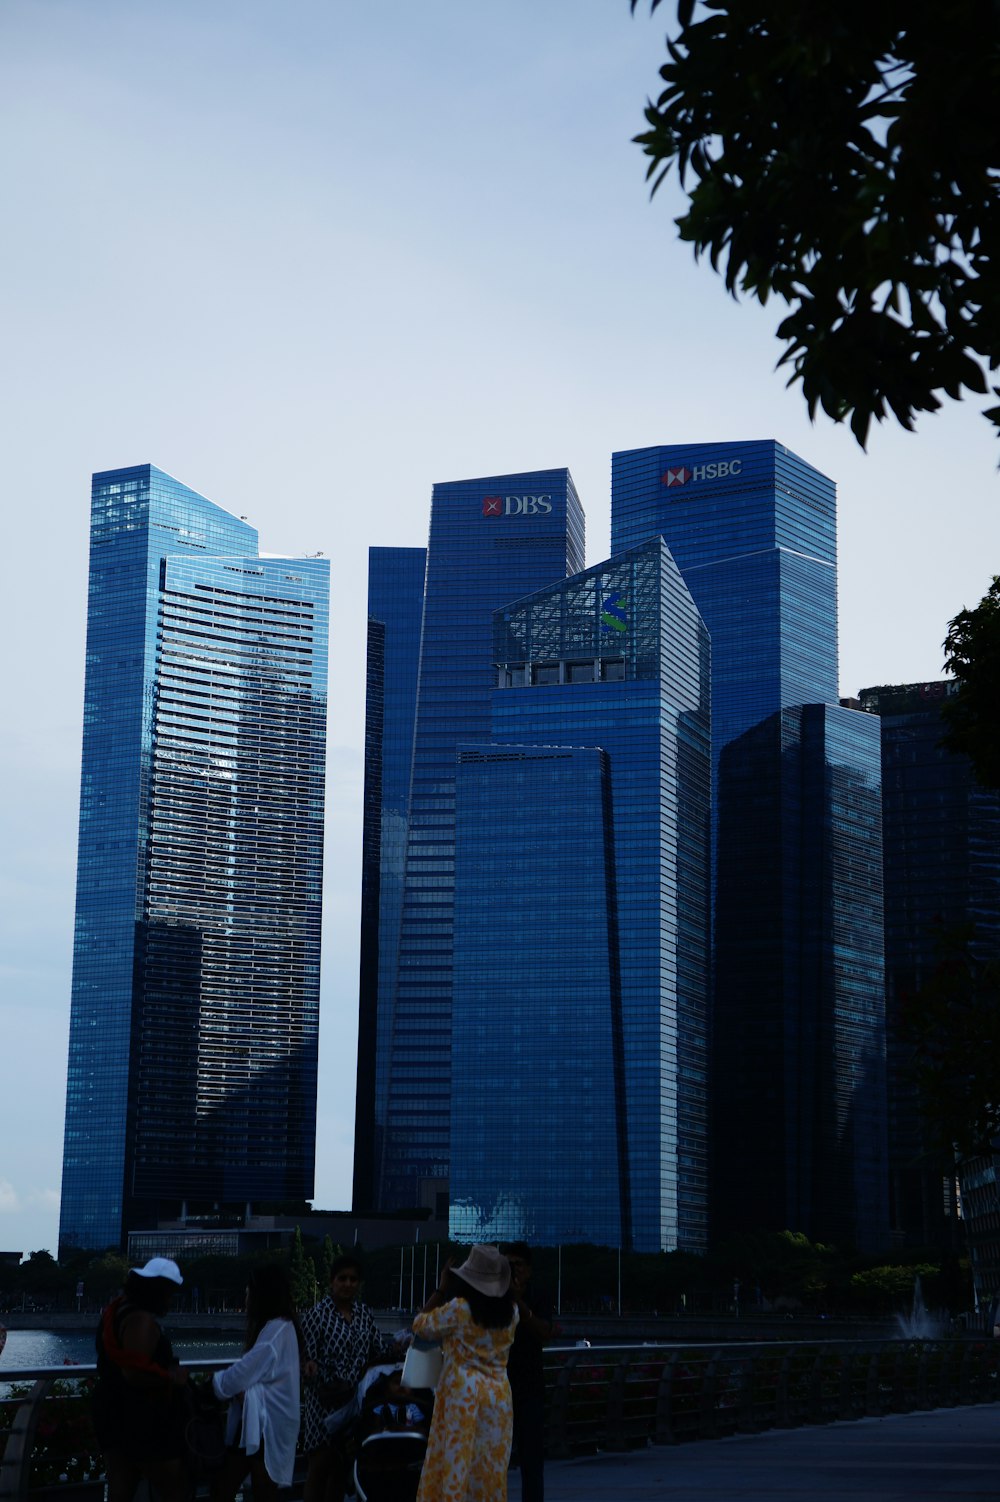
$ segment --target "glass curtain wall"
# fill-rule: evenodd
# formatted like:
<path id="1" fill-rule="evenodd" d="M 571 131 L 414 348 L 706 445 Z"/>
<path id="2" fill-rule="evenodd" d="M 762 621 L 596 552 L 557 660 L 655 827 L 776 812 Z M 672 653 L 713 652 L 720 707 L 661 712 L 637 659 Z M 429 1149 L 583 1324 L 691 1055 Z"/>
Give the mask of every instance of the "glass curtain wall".
<path id="1" fill-rule="evenodd" d="M 706 1026 L 708 954 L 709 647 L 704 627 L 666 547 L 658 540 L 509 606 L 495 616 L 497 677 L 492 720 L 494 751 L 475 777 L 490 775 L 497 812 L 513 765 L 500 759 L 501 745 L 518 760 L 519 796 L 552 836 L 545 860 L 523 811 L 503 840 L 524 887 L 518 901 L 533 913 L 515 932 L 500 903 L 492 970 L 488 962 L 493 914 L 489 897 L 483 905 L 479 946 L 467 955 L 476 925 L 473 892 L 486 893 L 475 869 L 482 843 L 471 828 L 460 855 L 463 952 L 455 1001 L 456 1037 L 471 1040 L 490 986 L 498 1015 L 505 988 L 513 989 L 520 1016 L 533 1018 L 508 1054 L 497 1048 L 487 1092 L 471 1075 L 456 1075 L 452 1090 L 456 1121 L 474 1110 L 498 1133 L 505 1117 L 505 1147 L 484 1177 L 464 1146 L 455 1150 L 453 1234 L 496 1223 L 497 1204 L 567 1242 L 612 1234 L 642 1250 L 705 1249 L 707 1232 Z M 588 1226 L 585 1196 L 575 1209 L 570 1193 L 552 1199 L 545 1159 L 561 1165 L 569 1187 L 579 1178 L 577 1097 L 582 1090 L 607 1099 L 614 1088 L 616 1107 L 604 1105 L 590 1128 L 601 1135 L 606 1212 Z M 548 1069 L 549 1091 L 518 1091 L 524 1069 L 538 1078 Z M 558 765 L 540 748 L 590 748 Z M 518 1182 L 508 1179 L 508 1161 L 520 1165 Z M 616 1063 L 620 993 L 621 1065 Z"/>
<path id="2" fill-rule="evenodd" d="M 408 829 L 395 991 L 386 1079 L 386 1117 L 382 1125 L 378 1207 L 382 1210 L 421 1207 L 444 1214 L 448 1193 L 451 1072 L 451 1011 L 456 753 L 459 742 L 487 741 L 490 734 L 490 695 L 494 682 L 492 612 L 506 602 L 583 567 L 584 517 L 569 471 L 558 469 L 443 483 L 434 486 L 428 549 Z"/>
<path id="3" fill-rule="evenodd" d="M 77 897 L 60 1245 L 93 1248 L 122 1245 L 128 1229 L 203 1197 L 218 1201 L 309 1193 L 312 1183 L 319 962 L 327 644 L 328 565 L 322 560 L 259 560 L 256 530 L 150 465 L 94 476 Z"/>

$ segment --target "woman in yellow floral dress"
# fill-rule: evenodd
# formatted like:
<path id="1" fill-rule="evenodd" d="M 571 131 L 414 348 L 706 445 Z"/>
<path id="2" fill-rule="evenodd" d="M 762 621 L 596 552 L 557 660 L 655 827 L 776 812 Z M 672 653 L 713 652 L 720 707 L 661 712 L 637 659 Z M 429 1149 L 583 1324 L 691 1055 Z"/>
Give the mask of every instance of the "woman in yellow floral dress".
<path id="1" fill-rule="evenodd" d="M 512 1407 L 506 1365 L 518 1318 L 510 1286 L 510 1265 L 496 1248 L 476 1245 L 460 1269 L 446 1265 L 438 1288 L 412 1322 L 415 1335 L 443 1344 L 444 1363 L 435 1395 L 433 1419 L 416 1502 L 507 1502 L 507 1473 L 512 1437 Z"/>

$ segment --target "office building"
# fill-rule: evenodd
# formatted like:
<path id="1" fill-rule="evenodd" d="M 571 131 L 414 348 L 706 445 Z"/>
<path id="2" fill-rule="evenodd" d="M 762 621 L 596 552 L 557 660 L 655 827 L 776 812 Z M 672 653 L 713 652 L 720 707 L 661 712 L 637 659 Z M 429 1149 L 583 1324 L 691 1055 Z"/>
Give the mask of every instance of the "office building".
<path id="1" fill-rule="evenodd" d="M 382 1130 L 386 1115 L 387 1074 L 405 866 L 409 795 L 426 562 L 426 548 L 377 548 L 369 550 L 368 623 L 359 1026 L 353 1200 L 355 1208 L 373 1208 L 378 1202 Z"/>
<path id="2" fill-rule="evenodd" d="M 713 1228 L 718 1235 L 734 1229 L 783 1229 L 836 1235 L 873 1250 L 885 1241 L 885 1214 L 872 1201 L 872 1186 L 885 1156 L 884 1062 L 880 866 L 859 848 L 844 819 L 878 838 L 878 756 L 862 716 L 838 708 L 835 490 L 831 481 L 774 441 L 646 447 L 613 455 L 612 549 L 632 548 L 653 534 L 664 537 L 710 633 L 712 648 L 714 973 L 711 1009 L 713 1124 Z M 822 1210 L 824 1164 L 838 1163 L 834 1203 Z M 812 864 L 802 861 L 800 841 L 814 847 Z M 822 1055 L 823 1078 L 815 1072 L 816 1050 L 836 1046 Z M 850 1123 L 873 1133 L 866 1143 Z"/>
<path id="3" fill-rule="evenodd" d="M 325 560 L 259 557 L 256 530 L 148 464 L 94 475 L 78 869 L 60 1247 L 124 1246 L 128 1231 L 152 1227 L 162 1218 L 210 1215 L 258 1201 L 307 1197 L 312 1191 L 315 1134 L 329 569 Z"/>
<path id="4" fill-rule="evenodd" d="M 653 535 L 663 535 L 712 637 L 713 766 L 727 743 L 778 710 L 803 703 L 838 703 L 835 485 L 830 480 L 773 440 L 738 443 L 660 446 L 616 453 L 612 460 L 612 553 L 631 548 Z"/>
<path id="5" fill-rule="evenodd" d="M 704 1251 L 707 1237 L 706 1023 L 708 978 L 709 656 L 707 633 L 665 545 L 658 539 L 507 606 L 495 615 L 492 745 L 460 745 L 457 784 L 451 1118 L 451 1236 L 458 1240 L 526 1238 L 540 1244 L 589 1242 L 642 1249 Z"/>
<path id="6" fill-rule="evenodd" d="M 955 1163 L 931 1138 L 922 1121 L 909 1068 L 912 1047 L 903 1025 L 908 1002 L 933 977 L 944 956 L 944 946 L 969 933 L 973 954 L 984 959 L 1000 954 L 1000 793 L 979 786 L 968 759 L 941 746 L 944 727 L 940 709 L 958 684 L 939 681 L 862 689 L 859 706 L 880 720 L 882 754 L 885 908 L 886 1005 L 889 1082 L 890 1225 L 894 1236 L 911 1245 L 959 1248 Z M 963 1186 L 963 1206 L 968 1214 L 981 1184 Z M 989 1295 L 998 1285 L 995 1265 Z"/>
<path id="7" fill-rule="evenodd" d="M 785 708 L 737 738 L 722 751 L 719 773 L 714 1039 L 714 1227 L 720 1236 L 763 1229 L 804 1231 L 812 1240 L 875 1251 L 884 1245 L 886 1229 L 886 1112 L 879 738 L 869 717 L 834 704 Z"/>
<path id="8" fill-rule="evenodd" d="M 391 997 L 380 988 L 369 1051 L 385 1065 L 369 1117 L 379 1156 L 375 1204 L 354 1204 L 356 1209 L 390 1210 L 425 1207 L 440 1215 L 447 1208 L 450 1134 L 452 945 L 456 752 L 459 743 L 489 741 L 490 703 L 495 677 L 491 615 L 506 603 L 583 568 L 584 517 L 569 471 L 558 469 L 445 483 L 434 486 L 426 566 L 404 873 L 396 958 L 388 972 Z M 373 1021 L 370 993 L 362 1033 Z M 386 651 L 394 627 L 386 622 Z"/>

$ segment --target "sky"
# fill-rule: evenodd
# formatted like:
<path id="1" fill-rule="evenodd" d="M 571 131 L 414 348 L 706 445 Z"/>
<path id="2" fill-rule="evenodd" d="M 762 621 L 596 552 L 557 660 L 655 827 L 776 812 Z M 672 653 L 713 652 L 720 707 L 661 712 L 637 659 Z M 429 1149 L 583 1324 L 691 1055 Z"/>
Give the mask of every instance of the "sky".
<path id="1" fill-rule="evenodd" d="M 79 788 L 90 473 L 150 461 L 257 526 L 263 552 L 323 552 L 332 559 L 328 804 L 316 1206 L 350 1206 L 356 1042 L 367 548 L 425 544 L 434 482 L 568 464 L 588 515 L 588 564 L 608 556 L 611 451 L 659 443 L 777 438 L 839 484 L 840 690 L 939 678 L 947 620 L 982 597 L 999 566 L 997 445 L 974 400 L 923 419 L 914 435 L 884 424 L 862 452 L 848 431 L 821 417 L 811 425 L 800 395 L 777 370 L 779 308 L 737 302 L 676 237 L 677 188 L 649 196 L 638 133 L 674 8 L 630 15 L 628 0 L 6 0 L 2 0 L 0 7 L 0 176 L 5 227 L 0 247 L 0 490 L 5 544 L 0 554 L 4 709 L 0 758 L 0 1250 L 55 1249 L 58 1219 Z"/>

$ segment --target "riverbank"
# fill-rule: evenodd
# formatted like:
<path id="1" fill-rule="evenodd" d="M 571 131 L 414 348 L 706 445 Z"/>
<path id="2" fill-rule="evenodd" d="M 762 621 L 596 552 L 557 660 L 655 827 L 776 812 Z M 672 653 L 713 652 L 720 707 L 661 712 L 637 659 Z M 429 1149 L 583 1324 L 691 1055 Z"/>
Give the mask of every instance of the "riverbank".
<path id="1" fill-rule="evenodd" d="M 567 1314 L 557 1318 L 557 1343 L 572 1343 L 586 1339 L 594 1344 L 669 1343 L 728 1343 L 735 1342 L 892 1339 L 901 1335 L 897 1320 L 831 1320 L 770 1318 L 765 1316 L 729 1317 L 690 1316 L 666 1318 L 652 1314 L 625 1316 Z M 46 1312 L 11 1311 L 0 1315 L 0 1321 L 10 1331 L 92 1332 L 99 1310 L 95 1310 Z M 235 1336 L 245 1329 L 244 1312 L 216 1312 L 196 1313 L 172 1311 L 168 1320 L 172 1332 Z M 410 1316 L 402 1311 L 375 1311 L 377 1325 L 388 1334 L 409 1324 Z"/>
<path id="2" fill-rule="evenodd" d="M 39 1311 L 33 1312 L 12 1310 L 0 1314 L 0 1322 L 10 1331 L 36 1331 L 69 1332 L 92 1331 L 101 1310 L 96 1307 L 80 1311 Z M 226 1334 L 244 1331 L 247 1317 L 244 1312 L 195 1314 L 172 1311 L 169 1317 L 170 1329 L 194 1331 L 205 1334 L 221 1333 Z"/>

